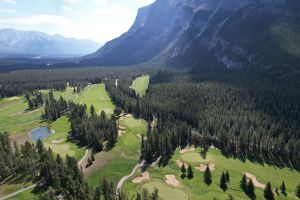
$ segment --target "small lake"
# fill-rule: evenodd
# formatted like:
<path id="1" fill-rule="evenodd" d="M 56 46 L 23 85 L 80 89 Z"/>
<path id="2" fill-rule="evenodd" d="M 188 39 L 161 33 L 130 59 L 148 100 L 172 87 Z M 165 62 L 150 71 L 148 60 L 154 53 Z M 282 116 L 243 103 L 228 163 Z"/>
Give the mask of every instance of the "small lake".
<path id="1" fill-rule="evenodd" d="M 37 142 L 38 139 L 44 140 L 45 139 L 51 134 L 52 134 L 51 128 L 50 130 L 48 127 L 38 127 L 40 128 L 36 128 L 32 130 L 29 134 L 31 140 Z"/>

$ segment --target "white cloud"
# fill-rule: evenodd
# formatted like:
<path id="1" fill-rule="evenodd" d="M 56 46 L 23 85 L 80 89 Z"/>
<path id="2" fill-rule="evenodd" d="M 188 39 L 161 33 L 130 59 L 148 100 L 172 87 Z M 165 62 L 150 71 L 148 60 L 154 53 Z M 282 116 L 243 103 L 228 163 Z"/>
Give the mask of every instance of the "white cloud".
<path id="1" fill-rule="evenodd" d="M 107 0 L 90 0 L 93 2 L 99 4 L 106 4 L 107 2 Z"/>
<path id="2" fill-rule="evenodd" d="M 3 0 L 7 3 L 13 4 L 17 4 L 18 3 L 14 0 Z"/>
<path id="3" fill-rule="evenodd" d="M 0 9 L 0 13 L 9 14 L 16 14 L 17 13 L 16 10 L 12 9 Z"/>
<path id="4" fill-rule="evenodd" d="M 73 11 L 74 10 L 70 7 L 66 6 L 62 6 L 61 9 L 61 10 L 69 12 Z"/>
<path id="5" fill-rule="evenodd" d="M 127 6 L 123 5 L 118 5 L 120 6 L 108 6 L 99 8 L 93 11 L 94 14 L 102 14 L 114 16 L 119 16 L 125 14 L 123 13 L 127 13 L 130 12 L 129 8 Z"/>
<path id="6" fill-rule="evenodd" d="M 10 23 L 14 23 L 24 25 L 47 25 L 47 24 L 60 26 L 63 27 L 71 25 L 74 23 L 71 19 L 63 16 L 51 15 L 32 15 L 34 16 L 19 18 L 15 19 L 10 22 Z"/>

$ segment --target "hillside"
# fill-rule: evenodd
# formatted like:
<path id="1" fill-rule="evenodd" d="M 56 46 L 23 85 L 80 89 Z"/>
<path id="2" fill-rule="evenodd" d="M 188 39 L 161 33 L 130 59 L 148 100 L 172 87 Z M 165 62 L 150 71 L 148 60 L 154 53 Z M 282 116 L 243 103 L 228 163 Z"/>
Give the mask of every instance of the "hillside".
<path id="1" fill-rule="evenodd" d="M 219 66 L 229 68 L 245 68 L 251 66 L 257 66 L 265 68 L 287 66 L 293 68 L 300 60 L 300 43 L 299 36 L 300 29 L 299 16 L 300 2 L 292 0 L 275 0 L 271 1 L 265 0 L 225 0 L 202 0 L 198 1 L 194 0 L 158 0 L 149 6 L 139 9 L 135 22 L 129 30 L 118 38 L 107 43 L 95 53 L 82 58 L 81 64 L 96 64 L 110 66 L 139 64 L 154 59 L 162 59 L 172 66 L 191 66 L 195 68 L 212 67 Z"/>

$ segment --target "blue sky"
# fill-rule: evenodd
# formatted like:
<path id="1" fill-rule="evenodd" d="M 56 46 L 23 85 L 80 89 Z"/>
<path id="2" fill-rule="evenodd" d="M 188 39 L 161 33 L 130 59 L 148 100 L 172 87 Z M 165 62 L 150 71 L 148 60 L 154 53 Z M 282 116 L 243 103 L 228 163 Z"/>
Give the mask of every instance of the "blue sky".
<path id="1" fill-rule="evenodd" d="M 103 44 L 112 39 L 127 31 L 132 24 L 136 16 L 138 8 L 148 5 L 154 2 L 156 0 L 0 0 L 0 29 L 5 28 L 13 28 L 23 30 L 32 30 L 41 31 L 50 34 L 60 34 L 67 37 L 83 38 L 90 39 Z"/>

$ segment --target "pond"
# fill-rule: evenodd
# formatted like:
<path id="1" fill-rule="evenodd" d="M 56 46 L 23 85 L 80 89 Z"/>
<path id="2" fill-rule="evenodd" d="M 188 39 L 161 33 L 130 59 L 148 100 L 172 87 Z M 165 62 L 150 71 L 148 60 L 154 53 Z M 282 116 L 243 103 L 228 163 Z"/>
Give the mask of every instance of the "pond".
<path id="1" fill-rule="evenodd" d="M 29 134 L 31 140 L 37 142 L 38 139 L 44 140 L 45 139 L 51 134 L 53 133 L 52 130 L 47 127 L 38 127 L 40 128 L 36 128 L 32 130 Z"/>

